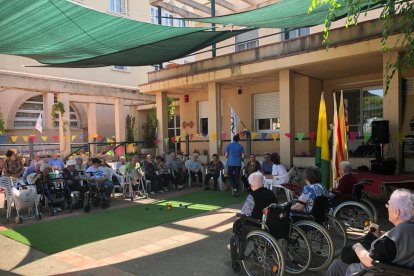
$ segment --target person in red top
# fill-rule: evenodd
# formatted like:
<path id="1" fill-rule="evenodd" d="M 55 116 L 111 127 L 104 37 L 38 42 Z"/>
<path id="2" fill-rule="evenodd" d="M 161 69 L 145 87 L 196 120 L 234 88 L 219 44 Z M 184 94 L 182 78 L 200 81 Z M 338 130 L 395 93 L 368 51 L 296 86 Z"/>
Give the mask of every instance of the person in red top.
<path id="1" fill-rule="evenodd" d="M 339 165 L 339 172 L 341 177 L 339 179 L 337 188 L 334 188 L 333 191 L 345 195 L 350 195 L 352 194 L 353 186 L 358 182 L 355 178 L 351 171 L 351 167 L 350 162 L 346 161 L 342 161 Z"/>

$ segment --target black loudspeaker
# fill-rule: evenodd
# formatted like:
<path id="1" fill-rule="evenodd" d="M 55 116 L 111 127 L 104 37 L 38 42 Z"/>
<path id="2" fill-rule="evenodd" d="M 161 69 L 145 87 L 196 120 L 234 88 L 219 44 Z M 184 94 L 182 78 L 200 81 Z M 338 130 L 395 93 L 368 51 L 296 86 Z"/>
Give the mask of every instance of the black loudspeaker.
<path id="1" fill-rule="evenodd" d="M 389 137 L 389 121 L 387 120 L 380 120 L 378 121 L 372 121 L 372 135 L 371 137 L 374 144 L 379 144 L 388 143 L 390 142 Z"/>
<path id="2" fill-rule="evenodd" d="M 395 173 L 395 166 L 396 162 L 395 159 L 389 159 L 385 160 L 371 160 L 371 169 L 372 173 L 387 175 L 394 175 Z"/>

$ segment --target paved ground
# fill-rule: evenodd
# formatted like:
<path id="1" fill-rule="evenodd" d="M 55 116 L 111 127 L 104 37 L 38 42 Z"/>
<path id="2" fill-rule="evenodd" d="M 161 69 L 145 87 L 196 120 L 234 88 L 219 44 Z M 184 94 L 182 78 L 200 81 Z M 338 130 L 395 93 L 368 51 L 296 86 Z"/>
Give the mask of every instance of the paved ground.
<path id="1" fill-rule="evenodd" d="M 241 205 L 234 205 L 229 207 L 179 221 L 84 245 L 51 255 L 48 255 L 0 235 L 0 275 L 156 275 L 235 275 L 231 269 L 229 252 L 226 247 L 231 235 L 231 229 L 235 214 L 239 209 Z M 111 208 L 120 208 L 129 204 L 143 204 L 152 200 L 141 201 L 133 203 L 117 199 Z M 158 199 L 165 198 L 192 191 L 172 192 L 157 196 Z M 56 219 L 64 219 L 67 214 L 54 217 L 46 217 L 45 220 Z M 324 275 L 320 273 L 308 273 L 304 275 Z M 85 215 L 80 211 L 70 215 Z M 9 224 L 4 227 L 13 227 L 13 224 Z M 24 223 L 39 223 L 28 221 Z M 384 218 L 383 212 L 380 217 Z"/>

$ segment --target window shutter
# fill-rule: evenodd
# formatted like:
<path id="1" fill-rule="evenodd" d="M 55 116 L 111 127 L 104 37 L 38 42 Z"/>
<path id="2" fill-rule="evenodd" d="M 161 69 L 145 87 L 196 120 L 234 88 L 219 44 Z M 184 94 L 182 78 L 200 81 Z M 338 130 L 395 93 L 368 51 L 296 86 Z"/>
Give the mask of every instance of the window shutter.
<path id="1" fill-rule="evenodd" d="M 254 96 L 254 118 L 257 119 L 262 119 L 275 118 L 279 117 L 280 112 L 279 97 L 279 92 L 272 92 L 268 93 L 264 93 L 256 94 Z"/>
<path id="2" fill-rule="evenodd" d="M 200 120 L 202 118 L 208 118 L 208 101 L 199 101 L 199 116 Z"/>

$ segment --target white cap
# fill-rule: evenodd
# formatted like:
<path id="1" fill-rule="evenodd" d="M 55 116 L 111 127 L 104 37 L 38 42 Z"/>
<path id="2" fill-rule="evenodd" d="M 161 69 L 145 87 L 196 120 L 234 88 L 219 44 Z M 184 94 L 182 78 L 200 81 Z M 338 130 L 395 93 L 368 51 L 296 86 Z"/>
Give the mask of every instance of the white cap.
<path id="1" fill-rule="evenodd" d="M 72 160 L 68 160 L 66 163 L 66 166 L 76 165 L 76 161 L 71 159 Z"/>

